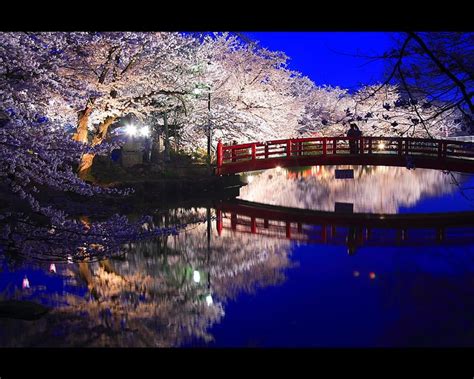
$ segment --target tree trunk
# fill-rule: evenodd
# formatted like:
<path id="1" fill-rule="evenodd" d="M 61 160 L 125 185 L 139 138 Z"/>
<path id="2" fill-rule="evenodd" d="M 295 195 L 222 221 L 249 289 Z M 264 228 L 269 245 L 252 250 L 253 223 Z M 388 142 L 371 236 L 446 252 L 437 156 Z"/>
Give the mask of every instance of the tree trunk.
<path id="1" fill-rule="evenodd" d="M 97 132 L 93 139 L 92 144 L 92 146 L 95 146 L 101 143 L 106 137 L 108 130 L 108 129 L 114 122 L 117 118 L 117 116 L 109 116 L 100 124 Z"/>
<path id="2" fill-rule="evenodd" d="M 169 131 L 167 119 L 167 114 L 165 111 L 163 115 L 164 119 L 164 129 L 165 133 L 164 148 L 164 160 L 165 162 L 169 162 L 170 160 L 170 150 Z"/>
<path id="3" fill-rule="evenodd" d="M 92 111 L 93 110 L 91 105 L 87 105 L 85 109 L 79 112 L 78 119 L 77 131 L 73 134 L 73 139 L 80 142 L 87 143 L 88 141 L 88 127 L 89 117 Z"/>
<path id="4" fill-rule="evenodd" d="M 93 138 L 92 142 L 92 146 L 95 146 L 101 143 L 105 138 L 107 134 L 109 128 L 117 118 L 117 116 L 109 116 L 100 124 L 96 133 Z M 88 177 L 93 161 L 95 154 L 90 153 L 86 153 L 81 157 L 81 161 L 79 167 L 78 174 L 81 179 L 84 179 Z"/>
<path id="5" fill-rule="evenodd" d="M 79 265 L 79 276 L 87 285 L 89 291 L 94 298 L 95 300 L 99 300 L 100 297 L 97 291 L 90 266 L 90 264 L 86 262 L 80 262 Z"/>

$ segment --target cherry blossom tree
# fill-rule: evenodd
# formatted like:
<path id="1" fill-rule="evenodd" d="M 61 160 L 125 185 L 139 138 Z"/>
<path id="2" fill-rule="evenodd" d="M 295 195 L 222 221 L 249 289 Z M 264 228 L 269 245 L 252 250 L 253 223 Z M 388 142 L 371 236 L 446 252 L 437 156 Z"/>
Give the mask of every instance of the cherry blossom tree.
<path id="1" fill-rule="evenodd" d="M 446 105 L 421 99 L 417 100 L 406 98 L 398 86 L 383 85 L 385 86 L 373 85 L 360 88 L 354 95 L 338 88 L 325 87 L 315 90 L 312 95 L 314 99 L 302 116 L 300 132 L 304 135 L 315 133 L 330 136 L 345 135 L 350 123 L 356 123 L 365 136 L 396 136 L 430 138 L 445 138 L 459 133 L 463 124 L 462 112 L 455 108 L 447 112 L 439 113 L 439 109 Z"/>
<path id="2" fill-rule="evenodd" d="M 195 99 L 190 95 L 191 107 L 189 120 L 183 131 L 183 139 L 190 147 L 203 146 L 206 140 L 206 128 L 210 124 L 214 134 L 214 145 L 218 139 L 243 141 L 278 138 L 293 135 L 311 87 L 310 81 L 297 72 L 287 69 L 287 56 L 281 52 L 273 52 L 255 45 L 242 42 L 237 36 L 225 33 L 204 36 L 196 56 L 197 61 L 195 68 L 198 78 L 195 91 Z M 211 92 L 210 109 L 205 96 Z"/>
<path id="3" fill-rule="evenodd" d="M 127 106 L 124 100 L 113 108 L 103 96 L 110 89 L 102 87 L 101 79 L 112 72 L 114 84 L 119 82 L 117 78 L 133 67 L 133 59 L 138 53 L 131 48 L 133 40 L 141 52 L 140 41 L 125 33 L 103 37 L 100 33 L 1 33 L 0 56 L 2 62 L 0 76 L 2 90 L 0 94 L 2 108 L 7 117 L 0 130 L 0 176 L 10 191 L 29 204 L 34 216 L 41 218 L 33 221 L 31 215 L 25 215 L 15 210 L 2 214 L 3 235 L 2 242 L 26 255 L 48 253 L 66 258 L 64 247 L 50 248 L 63 238 L 75 236 L 82 253 L 77 256 L 79 260 L 87 257 L 82 248 L 86 245 L 86 250 L 95 244 L 97 253 L 117 250 L 121 242 L 139 237 L 140 225 L 129 225 L 121 218 L 111 219 L 109 223 L 97 224 L 100 233 L 85 231 L 80 223 L 68 219 L 66 213 L 39 202 L 35 193 L 53 190 L 76 193 L 87 196 L 114 194 L 126 195 L 130 190 L 108 189 L 90 185 L 77 177 L 73 168 L 81 158 L 84 163 L 84 156 L 110 151 L 112 145 L 99 145 L 105 136 L 107 127 L 104 123 L 122 103 Z M 129 58 L 125 68 L 118 72 L 117 64 L 111 72 L 107 60 L 104 66 L 89 58 L 91 52 L 81 50 L 79 46 L 92 46 L 112 49 L 106 42 L 117 41 Z M 77 130 L 73 140 L 64 127 L 75 120 L 77 109 L 87 104 L 86 109 L 96 103 L 103 114 L 97 116 L 102 122 L 99 126 L 99 136 L 89 144 L 84 143 L 87 135 L 84 125 L 89 126 L 89 120 L 92 110 L 80 114 Z M 30 227 L 38 226 L 38 222 L 44 227 L 32 239 L 28 235 Z M 103 68 L 96 84 L 86 76 L 92 72 L 97 73 L 99 68 Z M 127 44 L 121 43 L 120 36 L 127 39 Z M 115 62 L 120 62 L 120 56 L 114 55 Z M 77 255 L 73 250 L 69 255 Z M 115 234 L 118 242 L 114 244 Z M 108 238 L 107 245 L 102 242 Z M 32 248 L 32 241 L 37 242 Z"/>

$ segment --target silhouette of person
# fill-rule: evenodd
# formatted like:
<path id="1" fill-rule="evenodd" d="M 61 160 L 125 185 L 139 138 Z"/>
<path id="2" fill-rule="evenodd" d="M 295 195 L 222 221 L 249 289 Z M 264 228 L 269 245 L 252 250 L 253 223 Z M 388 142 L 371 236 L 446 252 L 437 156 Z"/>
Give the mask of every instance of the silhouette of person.
<path id="1" fill-rule="evenodd" d="M 407 154 L 406 159 L 406 165 L 407 169 L 412 170 L 410 169 L 415 169 L 415 164 L 414 160 L 412 156 L 408 156 Z"/>
<path id="2" fill-rule="evenodd" d="M 362 230 L 358 227 L 352 227 L 354 226 L 350 227 L 349 228 L 346 241 L 347 247 L 347 253 L 352 256 L 356 254 L 357 249 L 362 245 Z"/>
<path id="3" fill-rule="evenodd" d="M 350 128 L 347 132 L 347 137 L 349 137 L 354 138 L 354 140 L 349 140 L 350 152 L 352 154 L 358 154 L 358 142 L 355 138 L 357 138 L 361 137 L 362 133 L 358 127 L 355 123 L 351 123 L 353 124 L 350 124 Z"/>

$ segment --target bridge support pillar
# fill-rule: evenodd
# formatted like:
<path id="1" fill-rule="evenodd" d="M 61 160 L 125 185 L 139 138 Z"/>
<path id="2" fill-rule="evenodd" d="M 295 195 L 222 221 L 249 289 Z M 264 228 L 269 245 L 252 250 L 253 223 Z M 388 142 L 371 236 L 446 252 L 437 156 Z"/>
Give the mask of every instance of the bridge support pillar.
<path id="1" fill-rule="evenodd" d="M 236 230 L 237 226 L 237 215 L 234 213 L 232 213 L 231 216 L 231 226 L 232 230 Z"/>
<path id="2" fill-rule="evenodd" d="M 256 219 L 255 217 L 251 217 L 251 232 L 252 234 L 256 234 L 257 232 Z"/>
<path id="3" fill-rule="evenodd" d="M 291 150 L 292 142 L 290 139 L 289 141 L 287 141 L 286 145 L 286 149 L 287 157 L 290 158 L 291 156 L 292 148 Z"/>
<path id="4" fill-rule="evenodd" d="M 327 241 L 327 229 L 326 225 L 322 225 L 321 228 L 321 238 L 323 243 L 326 243 Z"/>
<path id="5" fill-rule="evenodd" d="M 286 225 L 286 238 L 291 238 L 291 222 L 288 222 L 287 220 Z"/>

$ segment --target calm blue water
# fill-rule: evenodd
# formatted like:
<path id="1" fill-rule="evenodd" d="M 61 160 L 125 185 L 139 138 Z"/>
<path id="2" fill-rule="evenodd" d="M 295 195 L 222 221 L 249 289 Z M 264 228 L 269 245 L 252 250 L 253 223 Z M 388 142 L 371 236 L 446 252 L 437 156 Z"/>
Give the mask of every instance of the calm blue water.
<path id="1" fill-rule="evenodd" d="M 474 344 L 474 323 L 471 315 L 474 310 L 473 289 L 474 267 L 472 246 L 463 251 L 450 248 L 415 249 L 379 248 L 362 248 L 356 256 L 348 256 L 342 248 L 306 246 L 294 246 L 292 259 L 300 264 L 297 269 L 287 270 L 287 281 L 281 286 L 266 288 L 253 295 L 243 294 L 226 305 L 226 318 L 210 330 L 215 339 L 208 347 L 351 347 L 470 346 Z M 206 346 L 200 342 L 190 346 Z M 375 273 L 375 278 L 371 280 L 370 273 Z"/>
<path id="2" fill-rule="evenodd" d="M 48 315 L 35 321 L 0 318 L 0 346 L 172 346 L 195 347 L 361 347 L 474 346 L 474 247 L 473 228 L 469 224 L 446 228 L 443 240 L 437 240 L 435 228 L 409 229 L 407 240 L 400 240 L 398 229 L 371 229 L 371 235 L 349 252 L 350 228 L 337 226 L 333 236 L 327 224 L 327 241 L 307 243 L 306 236 L 320 236 L 322 226 L 303 224 L 298 232 L 296 223 L 291 224 L 293 238 L 302 237 L 299 241 L 285 238 L 285 225 L 271 220 L 268 229 L 257 216 L 255 234 L 250 233 L 250 219 L 239 214 L 236 228 L 232 229 L 232 213 L 224 211 L 221 232 L 214 219 L 209 237 L 206 223 L 195 225 L 177 237 L 134 246 L 124 260 L 110 260 L 107 271 L 98 263 L 81 267 L 74 264 L 57 264 L 57 273 L 48 272 L 50 263 L 3 262 L 0 277 L 0 300 L 15 299 L 39 302 L 52 308 Z M 459 185 L 441 181 L 439 174 L 422 174 L 419 169 L 417 174 L 385 171 L 368 173 L 356 183 L 337 182 L 329 177 L 283 175 L 271 183 L 279 190 L 267 192 L 269 172 L 262 173 L 241 190 L 241 199 L 249 201 L 267 200 L 267 204 L 289 206 L 312 204 L 311 209 L 328 210 L 338 201 L 354 202 L 355 213 L 377 209 L 384 213 L 424 213 L 474 210 L 469 196 L 474 194 L 459 189 L 474 186 L 474 176 L 458 176 Z M 181 209 L 186 214 L 205 215 L 206 209 Z M 370 191 L 383 194 L 387 201 L 382 204 L 376 194 L 371 200 Z M 29 278 L 31 289 L 21 289 L 24 276 Z M 361 223 L 359 235 L 366 235 L 367 229 Z"/>

